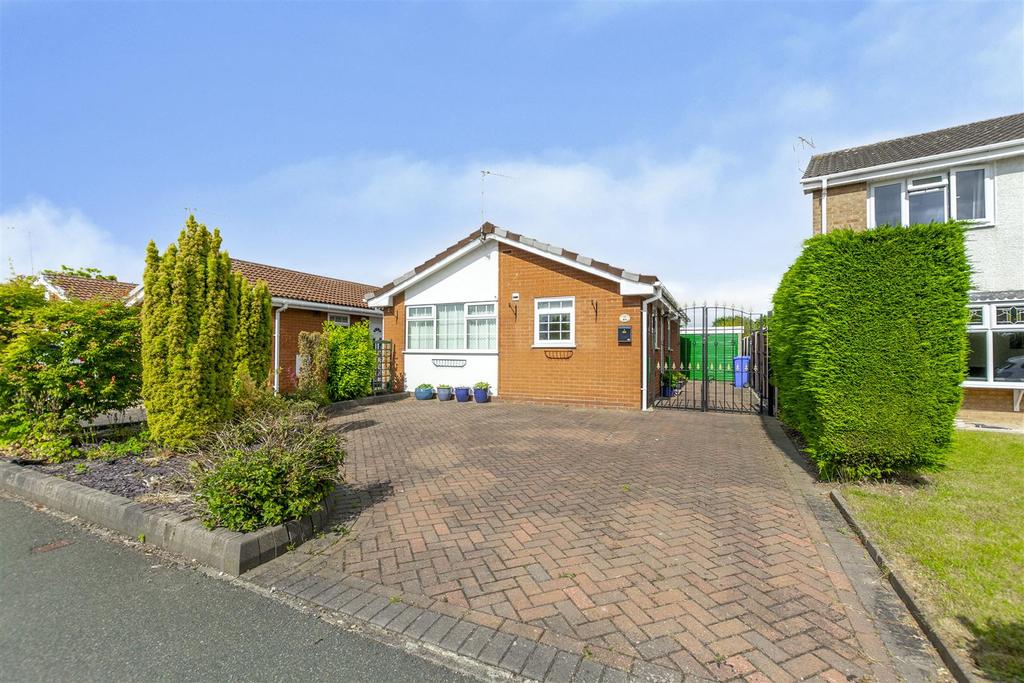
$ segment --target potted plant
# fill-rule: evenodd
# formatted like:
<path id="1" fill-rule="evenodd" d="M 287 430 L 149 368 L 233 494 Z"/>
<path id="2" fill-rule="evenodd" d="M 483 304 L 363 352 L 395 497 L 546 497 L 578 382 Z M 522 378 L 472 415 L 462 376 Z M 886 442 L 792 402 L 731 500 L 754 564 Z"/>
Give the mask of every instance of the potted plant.
<path id="1" fill-rule="evenodd" d="M 474 385 L 474 398 L 477 403 L 486 403 L 489 399 L 489 383 L 485 382 L 479 382 Z"/>
<path id="2" fill-rule="evenodd" d="M 437 386 L 437 396 L 438 400 L 442 401 L 446 401 L 452 399 L 452 386 L 445 384 L 441 384 Z"/>
<path id="3" fill-rule="evenodd" d="M 415 392 L 415 398 L 418 400 L 429 400 L 433 398 L 433 386 L 428 383 L 423 383 L 416 387 Z"/>
<path id="4" fill-rule="evenodd" d="M 683 376 L 680 371 L 667 370 L 662 373 L 662 396 L 668 398 L 674 397 L 676 391 L 681 384 Z"/>
<path id="5" fill-rule="evenodd" d="M 469 387 L 462 386 L 454 388 L 455 397 L 458 402 L 468 402 L 470 399 L 470 391 L 471 391 Z"/>

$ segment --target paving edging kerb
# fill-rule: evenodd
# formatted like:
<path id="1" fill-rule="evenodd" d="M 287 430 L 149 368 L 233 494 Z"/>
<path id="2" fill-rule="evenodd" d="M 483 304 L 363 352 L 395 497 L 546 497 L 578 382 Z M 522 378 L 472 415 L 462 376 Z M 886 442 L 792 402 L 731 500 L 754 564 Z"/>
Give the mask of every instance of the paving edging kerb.
<path id="1" fill-rule="evenodd" d="M 145 543 L 177 553 L 226 573 L 236 576 L 276 557 L 326 529 L 333 504 L 333 495 L 328 495 L 318 511 L 304 518 L 249 533 L 242 533 L 221 529 L 207 530 L 198 519 L 173 512 L 152 510 L 129 499 L 45 474 L 22 466 L 0 461 L 0 489 L 17 496 L 72 515 L 134 538 L 144 537 Z"/>
<path id="2" fill-rule="evenodd" d="M 833 489 L 830 493 L 831 499 L 845 519 L 861 540 L 870 555 L 915 619 L 956 680 L 962 683 L 972 683 L 980 679 L 973 673 L 973 667 L 942 639 L 928 618 L 910 586 L 893 567 L 863 527 L 859 524 L 841 493 Z"/>

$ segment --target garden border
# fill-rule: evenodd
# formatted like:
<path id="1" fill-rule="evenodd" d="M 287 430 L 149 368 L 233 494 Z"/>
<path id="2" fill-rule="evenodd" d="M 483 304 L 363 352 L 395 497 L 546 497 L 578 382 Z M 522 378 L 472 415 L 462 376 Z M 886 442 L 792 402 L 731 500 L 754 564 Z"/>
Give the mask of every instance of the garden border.
<path id="1" fill-rule="evenodd" d="M 960 656 L 955 649 L 946 643 L 932 624 L 908 582 L 905 581 L 874 542 L 868 533 L 857 520 L 842 494 L 837 490 L 831 490 L 829 497 L 865 546 L 870 556 L 901 599 L 958 683 L 972 683 L 981 679 L 973 673 L 973 667 Z"/>
<path id="2" fill-rule="evenodd" d="M 7 462 L 0 462 L 0 489 L 20 497 L 75 516 L 163 549 L 178 553 L 215 569 L 236 576 L 276 557 L 325 530 L 334 506 L 334 494 L 329 494 L 316 512 L 303 518 L 249 533 L 236 532 L 224 529 L 207 530 L 198 519 L 174 512 L 154 510 L 124 497 L 88 487 Z"/>

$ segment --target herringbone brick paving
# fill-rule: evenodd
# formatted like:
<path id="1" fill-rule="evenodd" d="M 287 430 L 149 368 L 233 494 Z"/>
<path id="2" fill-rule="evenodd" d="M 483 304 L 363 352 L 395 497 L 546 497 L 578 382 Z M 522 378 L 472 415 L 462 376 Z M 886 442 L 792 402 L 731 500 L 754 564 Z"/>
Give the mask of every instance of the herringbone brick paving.
<path id="1" fill-rule="evenodd" d="M 808 530 L 809 513 L 787 479 L 782 458 L 757 417 L 669 412 L 642 413 L 493 403 L 486 405 L 403 401 L 350 409 L 332 419 L 347 439 L 346 479 L 352 490 L 344 495 L 339 521 L 346 527 L 252 572 L 254 579 L 293 594 L 316 592 L 340 600 L 349 594 L 324 589 L 346 576 L 360 579 L 378 595 L 348 604 L 349 612 L 385 624 L 407 604 L 447 615 L 410 634 L 455 650 L 469 646 L 476 625 L 507 633 L 512 640 L 500 649 L 494 638 L 471 656 L 526 673 L 544 649 L 547 677 L 554 680 L 555 651 L 565 649 L 606 668 L 636 673 L 648 665 L 721 680 L 854 679 L 877 674 L 884 649 L 864 645 L 839 596 L 849 587 L 818 531 Z M 401 628 L 417 628 L 410 612 Z"/>

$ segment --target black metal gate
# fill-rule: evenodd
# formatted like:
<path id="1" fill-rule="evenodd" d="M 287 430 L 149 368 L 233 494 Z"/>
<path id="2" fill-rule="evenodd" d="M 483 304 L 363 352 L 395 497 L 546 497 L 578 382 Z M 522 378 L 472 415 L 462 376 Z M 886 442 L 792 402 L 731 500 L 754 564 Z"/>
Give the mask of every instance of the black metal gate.
<path id="1" fill-rule="evenodd" d="M 725 412 L 744 412 L 773 415 L 775 410 L 774 390 L 770 376 L 768 336 L 765 316 L 730 307 L 701 305 L 682 309 L 686 321 L 680 330 L 678 361 L 661 369 L 654 407 Z"/>

